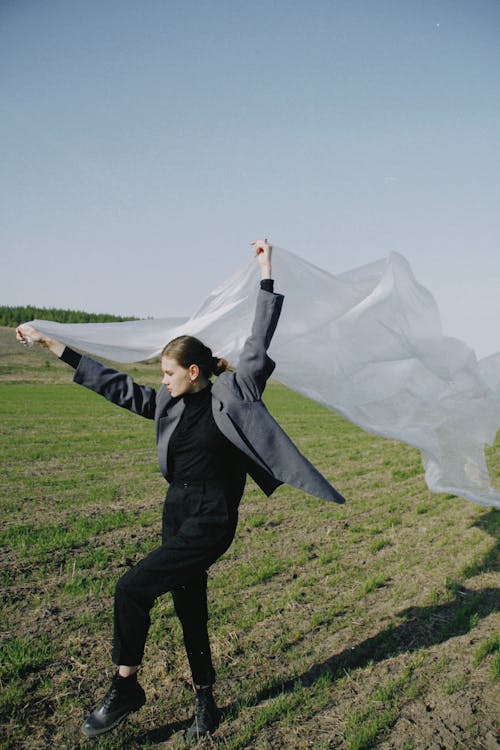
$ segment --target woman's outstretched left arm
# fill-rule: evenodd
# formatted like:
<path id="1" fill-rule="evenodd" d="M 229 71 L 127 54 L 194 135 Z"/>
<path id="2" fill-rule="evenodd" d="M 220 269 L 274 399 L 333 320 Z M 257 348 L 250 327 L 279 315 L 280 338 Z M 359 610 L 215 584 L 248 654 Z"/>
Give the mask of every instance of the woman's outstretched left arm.
<path id="1" fill-rule="evenodd" d="M 43 346 L 75 369 L 74 382 L 84 386 L 103 396 L 108 400 L 124 408 L 148 419 L 154 419 L 156 406 L 156 390 L 151 387 L 137 384 L 130 375 L 110 368 L 89 357 L 79 354 L 63 343 L 47 336 L 31 325 L 26 323 L 16 328 L 16 338 L 25 345 L 35 342 Z"/>
<path id="2" fill-rule="evenodd" d="M 60 357 L 65 348 L 65 344 L 55 339 L 53 339 L 47 336 L 30 324 L 24 323 L 16 328 L 16 339 L 25 345 L 30 345 L 31 341 L 38 343 L 53 353 L 55 356 Z"/>

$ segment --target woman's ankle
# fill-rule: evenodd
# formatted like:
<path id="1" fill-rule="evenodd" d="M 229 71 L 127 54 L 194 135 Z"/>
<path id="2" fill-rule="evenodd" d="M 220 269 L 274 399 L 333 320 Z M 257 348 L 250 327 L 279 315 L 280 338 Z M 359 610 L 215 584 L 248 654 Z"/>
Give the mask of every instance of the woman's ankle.
<path id="1" fill-rule="evenodd" d="M 120 665 L 118 669 L 118 674 L 120 678 L 129 678 L 137 675 L 138 666 L 130 666 Z"/>

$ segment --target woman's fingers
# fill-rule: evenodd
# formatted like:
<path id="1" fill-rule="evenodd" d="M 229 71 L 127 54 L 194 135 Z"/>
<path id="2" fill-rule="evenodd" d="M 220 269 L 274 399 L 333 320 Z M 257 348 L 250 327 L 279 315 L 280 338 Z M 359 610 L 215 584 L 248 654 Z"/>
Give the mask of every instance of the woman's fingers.
<path id="1" fill-rule="evenodd" d="M 31 346 L 35 340 L 36 341 L 43 342 L 43 335 L 36 329 L 32 326 L 28 324 L 22 324 L 16 328 L 16 337 L 19 342 L 27 346 Z"/>
<path id="2" fill-rule="evenodd" d="M 31 346 L 33 343 L 33 341 L 26 331 L 21 329 L 19 326 L 16 330 L 16 338 L 19 342 L 25 346 Z"/>
<path id="3" fill-rule="evenodd" d="M 27 335 L 27 331 L 25 331 L 23 326 L 19 325 L 16 329 L 16 337 L 19 341 L 23 341 L 26 335 Z"/>
<path id="4" fill-rule="evenodd" d="M 271 278 L 271 261 L 272 247 L 268 241 L 265 239 L 263 240 L 256 240 L 251 243 L 254 248 L 256 259 L 257 257 L 257 262 L 260 269 L 262 279 Z"/>
<path id="5" fill-rule="evenodd" d="M 271 250 L 271 246 L 267 239 L 262 240 L 256 240 L 251 243 L 254 247 L 255 255 L 259 255 L 263 253 L 269 254 Z"/>

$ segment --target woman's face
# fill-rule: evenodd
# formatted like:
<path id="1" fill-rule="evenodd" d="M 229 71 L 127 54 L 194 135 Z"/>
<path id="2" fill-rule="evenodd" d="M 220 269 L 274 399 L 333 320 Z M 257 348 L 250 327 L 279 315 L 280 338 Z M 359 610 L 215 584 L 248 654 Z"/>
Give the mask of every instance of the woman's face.
<path id="1" fill-rule="evenodd" d="M 175 398 L 193 390 L 192 375 L 189 369 L 183 368 L 176 359 L 171 358 L 164 356 L 161 360 L 161 364 L 163 375 L 162 383 L 163 383 L 173 398 Z"/>

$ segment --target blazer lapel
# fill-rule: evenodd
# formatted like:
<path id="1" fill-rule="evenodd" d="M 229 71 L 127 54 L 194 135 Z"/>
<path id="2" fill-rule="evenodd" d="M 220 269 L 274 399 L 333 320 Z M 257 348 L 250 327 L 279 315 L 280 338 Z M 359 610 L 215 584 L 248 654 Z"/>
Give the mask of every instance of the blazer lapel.
<path id="1" fill-rule="evenodd" d="M 156 440 L 160 469 L 163 476 L 167 477 L 168 470 L 167 461 L 168 449 L 169 441 L 173 432 L 179 421 L 185 407 L 183 399 L 181 398 L 168 405 L 164 410 L 163 416 L 159 417 L 156 423 Z"/>

